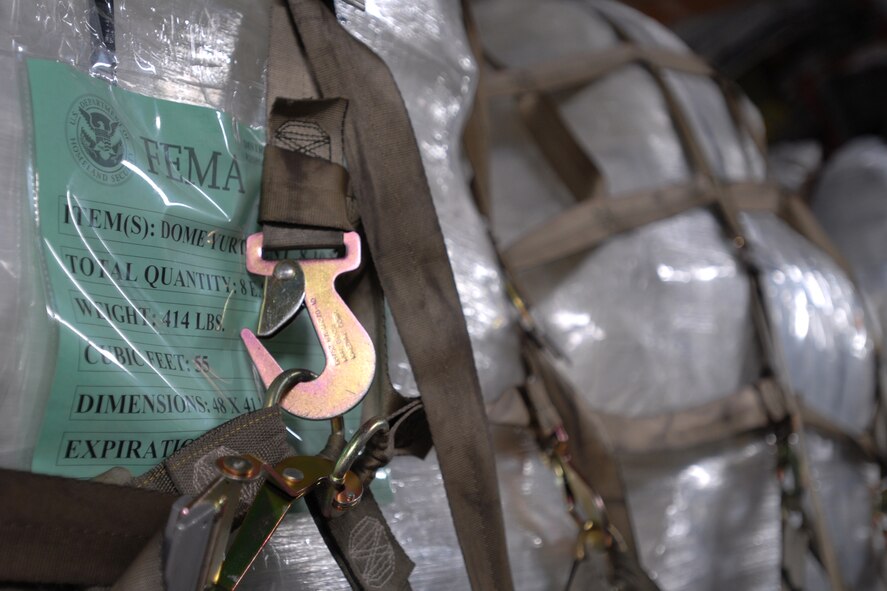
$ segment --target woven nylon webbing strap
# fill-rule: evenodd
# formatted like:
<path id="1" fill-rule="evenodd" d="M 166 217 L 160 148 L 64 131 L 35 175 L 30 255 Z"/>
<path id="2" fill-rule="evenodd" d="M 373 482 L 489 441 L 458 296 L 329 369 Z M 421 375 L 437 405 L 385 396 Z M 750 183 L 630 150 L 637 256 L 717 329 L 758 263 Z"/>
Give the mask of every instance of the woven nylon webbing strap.
<path id="1" fill-rule="evenodd" d="M 327 491 L 315 490 L 305 498 L 316 525 L 327 546 L 352 588 L 356 590 L 377 591 L 410 591 L 409 577 L 415 565 L 407 555 L 392 532 L 370 489 L 366 486 L 361 501 L 357 506 L 331 518 L 325 515 L 324 504 L 328 502 Z M 367 484 L 377 467 L 388 463 L 394 450 L 397 432 L 413 416 L 421 414 L 422 402 L 416 399 L 387 418 L 388 430 L 376 433 L 351 469 Z M 331 436 L 324 450 L 320 452 L 321 456 L 334 461 L 342 451 L 345 442 Z"/>
<path id="2" fill-rule="evenodd" d="M 269 141 L 265 149 L 260 214 L 260 221 L 266 225 L 270 223 L 352 230 L 357 218 L 350 210 L 352 206 L 347 196 L 348 174 L 343 166 L 344 158 L 343 129 L 349 101 L 341 99 L 313 100 L 298 100 L 279 97 L 273 99 L 268 124 Z M 275 72 L 269 72 L 269 78 L 273 78 Z"/>
<path id="3" fill-rule="evenodd" d="M 359 504 L 342 515 L 333 519 L 323 518 L 317 495 L 307 495 L 306 501 L 320 533 L 352 589 L 372 591 L 406 591 L 410 589 L 409 576 L 415 565 L 406 554 L 392 533 L 370 489 L 366 488 Z"/>
<path id="4" fill-rule="evenodd" d="M 690 183 L 650 190 L 638 191 L 612 199 L 598 199 L 582 201 L 533 229 L 506 249 L 503 256 L 509 267 L 517 271 L 531 268 L 590 250 L 614 236 L 701 206 L 709 206 L 716 202 L 715 191 L 695 183 Z M 779 189 L 769 184 L 754 182 L 734 183 L 719 190 L 727 191 L 745 209 L 778 212 L 781 202 Z"/>
<path id="5" fill-rule="evenodd" d="M 237 417 L 209 431 L 187 446 L 181 449 L 151 470 L 134 481 L 135 486 L 181 495 L 185 494 L 196 495 L 216 476 L 211 463 L 217 458 L 208 456 L 222 450 L 219 456 L 229 454 L 253 454 L 272 466 L 293 452 L 286 440 L 286 430 L 278 407 L 260 409 Z M 199 473 L 196 469 L 201 462 L 206 463 L 208 459 L 210 469 Z"/>
<path id="6" fill-rule="evenodd" d="M 750 283 L 751 312 L 764 363 L 763 377 L 774 376 L 784 394 L 782 401 L 788 412 L 791 433 L 797 438 L 797 452 L 798 476 L 812 515 L 809 523 L 804 523 L 811 535 L 811 547 L 827 573 L 830 585 L 836 591 L 845 589 L 835 551 L 827 533 L 822 505 L 817 489 L 813 485 L 806 445 L 804 421 L 796 395 L 791 390 L 787 367 L 773 338 L 760 277 L 760 271 L 749 250 L 739 218 L 737 205 L 728 191 L 724 190 L 704 151 L 681 101 L 666 80 L 662 68 L 646 63 L 647 69 L 661 90 L 691 168 L 711 185 L 716 199 L 716 212 L 726 235 L 736 247 L 736 258 L 745 269 Z M 619 37 L 628 42 L 634 41 L 625 29 L 601 11 L 596 9 L 597 14 L 610 25 Z M 797 556 L 783 551 L 783 573 L 796 569 L 788 562 Z M 738 120 L 733 122 L 741 133 L 745 132 L 744 121 Z"/>
<path id="7" fill-rule="evenodd" d="M 564 182 L 577 201 L 584 201 L 600 194 L 603 188 L 603 180 L 596 164 L 573 135 L 553 100 L 546 94 L 527 94 L 518 99 L 518 108 L 525 125 L 548 162 Z"/>
<path id="8" fill-rule="evenodd" d="M 492 446 L 463 313 L 419 153 L 403 101 L 388 68 L 373 52 L 349 35 L 320 0 L 292 0 L 289 6 L 319 91 L 323 97 L 344 97 L 350 101 L 345 131 L 347 163 L 371 253 L 425 405 L 425 411 L 439 459 L 445 487 L 470 581 L 476 589 L 508 589 L 512 588 Z"/>
<path id="9" fill-rule="evenodd" d="M 726 397 L 696 406 L 646 417 L 629 417 L 592 410 L 583 406 L 580 412 L 593 415 L 603 445 L 616 455 L 641 455 L 682 450 L 767 429 L 788 419 L 789 411 L 785 403 L 785 395 L 773 378 L 763 378 L 755 384 L 742 387 Z M 523 387 L 530 400 L 529 404 L 521 401 L 520 391 L 516 389 L 507 390 L 494 402 L 489 404 L 487 413 L 491 423 L 516 427 L 530 427 L 534 421 L 548 433 L 552 431 L 551 427 L 563 423 L 557 410 L 551 407 L 550 387 L 538 380 L 539 374 L 531 369 L 531 377 Z M 867 433 L 851 434 L 843 427 L 796 399 L 799 412 L 807 426 L 822 434 L 843 442 L 868 461 L 878 462 L 880 453 L 871 435 Z M 559 374 L 547 352 L 535 346 L 534 351 L 524 353 L 539 363 L 538 355 L 544 354 L 549 358 L 543 361 Z"/>
<path id="10" fill-rule="evenodd" d="M 149 540 L 165 523 L 176 496 L 158 492 L 120 486 L 6 470 L 0 470 L 0 582 L 84 585 L 109 585 L 114 583 Z"/>
<path id="11" fill-rule="evenodd" d="M 604 429 L 595 416 L 583 412 L 578 405 L 579 396 L 557 368 L 550 354 L 531 340 L 525 338 L 523 344 L 523 354 L 529 366 L 530 375 L 539 380 L 570 436 L 570 450 L 575 460 L 574 466 L 585 482 L 603 499 L 611 522 L 621 533 L 630 552 L 637 555 L 625 489 L 620 470 L 607 441 L 602 436 Z"/>
<path id="12" fill-rule="evenodd" d="M 578 178 L 569 167 L 552 166 L 580 203 L 518 241 L 502 256 L 509 269 L 529 268 L 592 248 L 614 235 L 698 206 L 714 206 L 729 238 L 739 247 L 738 255 L 749 276 L 756 331 L 769 364 L 785 384 L 785 368 L 773 346 L 756 266 L 749 256 L 738 215 L 739 209 L 764 209 L 776 213 L 847 270 L 847 266 L 799 200 L 759 183 L 724 187 L 713 172 L 683 106 L 663 76 L 665 69 L 712 77 L 724 91 L 730 114 L 740 131 L 745 132 L 761 147 L 763 139 L 748 125 L 743 108 L 732 89 L 695 56 L 648 48 L 639 48 L 629 35 L 602 11 L 594 11 L 613 27 L 623 43 L 593 58 L 576 56 L 528 68 L 501 70 L 489 75 L 485 96 L 547 93 L 582 86 L 632 61 L 643 65 L 661 90 L 690 165 L 698 176 L 685 186 L 640 193 L 610 201 L 595 199 L 583 201 L 585 190 L 575 191 Z M 842 429 L 805 408 L 787 386 L 776 386 L 770 401 L 783 409 L 771 417 L 754 401 L 753 390 L 741 391 L 727 400 L 672 417 L 682 424 L 661 424 L 660 417 L 648 422 L 620 421 L 618 417 L 598 416 L 598 422 L 622 451 L 642 452 L 657 440 L 669 447 L 678 447 L 719 436 L 707 423 L 710 419 L 741 430 L 775 423 L 788 417 L 799 440 L 801 479 L 810 499 L 813 513 L 811 543 L 825 567 L 834 589 L 843 588 L 833 549 L 826 535 L 820 503 L 809 474 L 804 442 L 804 424 L 808 421 L 818 429 L 849 440 L 870 457 L 875 448 L 870 438 L 849 436 Z M 559 160 L 558 146 L 567 146 L 560 154 L 570 162 L 575 141 L 569 129 L 550 125 L 536 131 L 526 116 L 522 117 L 550 162 Z M 763 384 L 773 382 L 765 368 Z"/>
<path id="13" fill-rule="evenodd" d="M 490 97 L 509 96 L 532 92 L 552 93 L 585 85 L 606 75 L 623 66 L 637 62 L 697 75 L 712 75 L 711 67 L 703 60 L 691 52 L 677 52 L 657 47 L 644 47 L 629 43 L 623 43 L 594 53 L 564 56 L 553 61 L 499 71 L 490 74 L 486 89 Z"/>
<path id="14" fill-rule="evenodd" d="M 332 554 L 352 588 L 370 591 L 406 591 L 410 590 L 409 578 L 415 565 L 406 554 L 388 525 L 369 488 L 365 488 L 363 497 L 357 506 L 334 518 L 326 518 L 322 509 L 324 492 L 316 491 L 305 498 L 318 529 Z M 352 469 L 364 482 L 368 482 L 370 473 L 389 462 L 396 446 L 395 441 L 401 428 L 422 411 L 422 401 L 415 400 L 386 418 L 390 429 L 374 436 Z M 342 450 L 331 440 L 322 454 L 329 459 L 334 459 Z"/>

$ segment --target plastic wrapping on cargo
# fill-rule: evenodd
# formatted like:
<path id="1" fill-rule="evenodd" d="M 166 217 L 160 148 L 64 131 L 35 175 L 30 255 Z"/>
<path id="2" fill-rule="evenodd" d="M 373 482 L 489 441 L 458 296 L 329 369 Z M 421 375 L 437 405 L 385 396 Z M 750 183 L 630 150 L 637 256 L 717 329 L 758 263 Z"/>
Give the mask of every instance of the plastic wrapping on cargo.
<path id="1" fill-rule="evenodd" d="M 556 484 L 551 469 L 541 461 L 536 442 L 525 430 L 506 427 L 492 427 L 497 463 L 497 471 L 506 519 L 506 539 L 516 590 L 563 589 L 571 567 L 577 527 L 564 509 L 563 494 Z M 413 588 L 432 591 L 470 588 L 442 485 L 442 481 L 436 457 L 433 451 L 425 460 L 407 457 L 397 458 L 391 465 L 391 482 L 395 501 L 381 506 L 389 526 L 415 565 L 410 581 Z M 320 538 L 310 517 L 305 514 L 290 514 L 243 583 L 243 589 L 266 589 L 273 591 L 288 589 L 312 590 L 349 588 Z M 604 576 L 604 566 L 596 555 L 577 572 L 576 589 L 608 589 Z"/>
<path id="2" fill-rule="evenodd" d="M 743 213 L 743 220 L 756 262 L 763 272 L 764 292 L 768 302 L 773 335 L 783 354 L 793 388 L 803 396 L 815 410 L 853 433 L 861 433 L 869 424 L 874 414 L 875 372 L 873 354 L 873 342 L 865 327 L 865 311 L 859 296 L 850 281 L 833 260 L 814 247 L 775 216 L 764 213 Z"/>
<path id="3" fill-rule="evenodd" d="M 756 379 L 760 372 L 749 309 L 749 282 L 711 213 L 698 209 L 615 236 L 591 252 L 523 273 L 522 282 L 529 290 L 538 318 L 569 358 L 564 368 L 591 407 L 636 417 L 691 407 L 719 398 Z M 744 217 L 751 242 L 765 266 L 764 282 L 786 369 L 794 385 L 813 407 L 856 431 L 863 428 L 872 411 L 872 363 L 870 338 L 859 322 L 863 309 L 847 278 L 816 249 L 769 213 Z M 626 66 L 574 91 L 553 95 L 573 134 L 594 160 L 604 178 L 608 199 L 636 189 L 664 186 L 689 179 L 688 166 L 663 99 L 652 77 L 640 67 Z M 771 588 L 777 584 L 780 536 L 778 493 L 774 483 L 769 501 L 751 529 L 743 529 L 733 553 L 713 552 L 702 528 L 724 528 L 723 516 L 709 511 L 704 518 L 682 517 L 694 527 L 670 527 L 676 521 L 658 506 L 638 501 L 637 489 L 655 491 L 666 479 L 666 469 L 654 476 L 630 462 L 624 467 L 635 526 L 646 531 L 639 539 L 643 561 L 650 571 L 663 574 L 663 589 L 688 589 L 749 581 L 743 588 Z M 507 66 L 521 66 L 597 49 L 617 42 L 602 14 L 640 43 L 686 51 L 681 42 L 657 24 L 630 9 L 610 2 L 507 2 L 481 0 L 475 4 L 480 33 L 491 56 Z M 492 169 L 494 232 L 506 246 L 535 225 L 568 207 L 574 201 L 523 129 L 509 100 L 503 99 L 492 103 L 493 156 Z M 763 179 L 764 163 L 749 134 L 737 129 L 717 86 L 710 80 L 686 74 L 665 73 L 665 80 L 681 104 L 717 176 L 728 181 Z M 755 467 L 760 478 L 738 479 L 735 485 L 700 489 L 697 503 L 717 505 L 735 493 L 754 498 L 762 480 L 775 478 L 771 460 Z M 680 488 L 662 493 L 662 501 L 677 511 Z M 741 453 L 735 442 L 726 444 L 718 461 Z M 848 500 L 832 496 L 823 502 L 838 513 Z M 760 116 L 744 102 L 756 134 L 760 133 Z M 691 565 L 673 548 L 696 548 Z M 846 529 L 835 533 L 837 546 L 850 542 Z M 673 475 L 689 469 L 676 460 Z M 577 31 L 595 31 L 593 43 Z M 852 527 L 868 527 L 866 521 L 856 521 Z"/>
<path id="4" fill-rule="evenodd" d="M 0 203 L 8 214 L 0 218 L 0 258 L 3 278 L 0 285 L 0 379 L 0 467 L 28 468 L 51 384 L 58 327 L 47 317 L 47 295 L 42 276 L 40 257 L 27 197 L 32 188 L 30 173 L 32 165 L 29 137 L 30 129 L 28 101 L 22 63 L 24 56 L 56 59 L 88 70 L 92 39 L 88 26 L 89 2 L 15 1 L 0 5 L 0 31 L 5 42 L 0 49 L 0 74 L 5 82 L 0 86 L 0 151 L 3 155 L 0 170 L 5 181 L 0 189 Z"/>
<path id="5" fill-rule="evenodd" d="M 887 268 L 882 260 L 886 243 L 884 229 L 887 224 L 887 146 L 877 138 L 861 138 L 847 144 L 827 161 L 812 191 L 811 208 L 828 235 L 851 265 L 869 306 L 878 318 L 876 328 L 882 331 L 887 315 Z M 835 512 L 827 516 L 832 527 L 845 529 L 842 537 L 850 541 L 845 548 L 839 547 L 839 554 L 848 571 L 848 581 L 852 588 L 877 589 L 877 573 L 872 571 L 872 565 L 884 560 L 884 544 L 880 537 L 873 538 L 865 526 L 866 504 L 871 507 L 878 484 L 876 469 L 835 443 L 825 440 L 816 440 L 812 446 L 812 453 L 820 458 L 820 480 L 824 488 L 823 498 L 847 498 L 837 504 Z M 823 583 L 814 589 L 827 589 Z"/>
<path id="6" fill-rule="evenodd" d="M 458 5 L 435 0 L 416 2 L 388 0 L 370 3 L 364 13 L 342 2 L 336 4 L 342 25 L 381 56 L 392 71 L 411 116 L 466 317 L 483 394 L 489 400 L 497 398 L 506 388 L 523 380 L 514 315 L 505 299 L 503 280 L 486 227 L 474 206 L 460 156 L 461 131 L 474 88 L 476 68 L 466 42 Z M 517 588 L 530 590 L 565 584 L 570 568 L 577 529 L 568 515 L 551 470 L 542 463 L 535 441 L 527 430 L 495 429 L 496 457 L 511 566 Z M 416 589 L 449 589 L 469 586 L 436 459 L 433 453 L 425 460 L 398 457 L 389 465 L 394 501 L 381 507 L 392 530 L 416 566 L 410 581 Z M 291 515 L 270 543 L 272 549 L 244 582 L 252 588 L 287 588 L 297 582 L 300 589 L 346 588 L 324 545 L 311 543 L 317 534 L 308 515 Z M 393 323 L 389 323 L 389 370 L 394 385 L 406 396 L 419 395 Z M 593 563 L 579 571 L 578 585 L 601 579 L 603 567 Z"/>
<path id="7" fill-rule="evenodd" d="M 268 51 L 269 1 L 263 0 L 245 4 L 236 0 L 165 0 L 150 3 L 116 0 L 116 54 L 118 59 L 117 80 L 121 87 L 158 98 L 210 107 L 233 116 L 246 125 L 264 128 L 266 122 L 265 101 L 265 65 Z"/>
<path id="8" fill-rule="evenodd" d="M 796 142 L 785 142 L 769 147 L 767 161 L 768 177 L 785 189 L 793 191 L 802 191 L 805 184 L 818 170 L 821 165 L 823 156 L 821 144 L 814 141 L 798 141 Z"/>
<path id="9" fill-rule="evenodd" d="M 779 529 L 773 526 L 774 516 L 778 515 L 780 506 L 779 484 L 773 476 L 776 459 L 776 448 L 757 437 L 744 437 L 736 441 L 724 442 L 674 454 L 627 458 L 624 464 L 630 504 L 635 510 L 634 528 L 641 543 L 642 561 L 648 565 L 650 575 L 662 589 L 714 589 L 726 581 L 734 589 L 776 589 L 780 583 L 779 569 L 774 567 L 773 549 L 779 547 Z M 718 561 L 718 569 L 702 571 L 697 564 L 702 557 L 724 558 Z M 650 514 L 660 515 L 659 519 L 649 519 Z M 743 535 L 749 531 L 757 533 L 752 536 Z"/>
<path id="10" fill-rule="evenodd" d="M 806 439 L 812 467 L 812 476 L 826 508 L 825 521 L 833 540 L 836 553 L 847 588 L 862 591 L 884 591 L 883 583 L 879 582 L 878 567 L 884 563 L 884 538 L 872 529 L 872 508 L 878 502 L 879 472 L 877 465 L 865 461 L 855 452 L 840 442 L 809 432 Z M 831 588 L 820 566 L 811 559 L 808 563 L 807 572 L 808 582 L 806 588 L 816 591 L 827 591 Z"/>
<path id="11" fill-rule="evenodd" d="M 847 144 L 828 160 L 812 192 L 811 208 L 826 232 L 851 265 L 858 281 L 872 307 L 876 310 L 882 329 L 887 324 L 887 232 L 887 144 L 877 138 L 862 138 Z"/>
<path id="12" fill-rule="evenodd" d="M 474 204 L 461 157 L 461 132 L 469 111 L 476 82 L 476 67 L 465 35 L 459 5 L 435 0 L 417 2 L 385 0 L 369 3 L 364 12 L 340 1 L 336 5 L 344 27 L 381 57 L 389 67 L 402 94 L 417 138 L 463 308 L 484 396 L 488 400 L 497 398 L 506 388 L 522 380 L 514 313 L 506 299 L 501 272 L 485 225 Z M 401 393 L 408 396 L 419 395 L 401 344 L 397 342 L 391 346 L 389 365 L 392 382 Z M 393 322 L 389 322 L 389 337 L 399 341 Z"/>
<path id="13" fill-rule="evenodd" d="M 215 292 L 256 307 L 261 290 L 260 280 L 248 276 L 233 250 L 223 252 L 223 242 L 233 246 L 255 227 L 262 132 L 251 129 L 264 123 L 264 64 L 267 52 L 268 2 L 244 6 L 226 0 L 168 1 L 146 5 L 124 1 L 115 2 L 116 54 L 104 43 L 95 1 L 72 0 L 63 2 L 14 2 L 3 7 L 2 21 L 13 45 L 1 49 L 0 58 L 9 75 L 0 95 L 5 120 L 3 150 L 13 146 L 2 196 L 13 215 L 4 218 L 3 268 L 14 280 L 4 282 L 7 326 L 2 327 L 10 350 L 4 357 L 3 424 L 0 449 L 4 466 L 29 467 L 54 371 L 63 371 L 77 389 L 48 404 L 33 468 L 85 477 L 102 470 L 102 463 L 72 462 L 84 440 L 56 442 L 70 403 L 72 419 L 98 421 L 102 397 L 114 397 L 112 387 L 140 392 L 129 397 L 154 401 L 163 398 L 164 408 L 181 407 L 194 423 L 179 423 L 165 435 L 195 436 L 219 420 L 255 406 L 259 395 L 237 331 L 254 321 L 249 311 L 226 305 L 215 315 L 211 306 L 189 307 L 187 297 L 167 302 L 153 290 L 166 280 L 152 281 L 148 275 L 170 260 L 184 264 L 213 250 L 217 263 L 205 263 L 194 276 L 193 293 Z M 80 423 L 69 432 L 95 438 L 116 431 L 143 434 L 128 442 L 127 458 L 139 458 L 135 466 L 121 460 L 122 442 L 115 459 L 138 473 L 187 439 L 149 439 L 157 429 Z M 73 364 L 72 347 L 85 347 L 85 364 L 119 365 L 121 384 L 72 376 L 87 369 L 81 359 L 69 373 L 55 356 L 59 325 L 63 325 L 60 359 Z M 59 103 L 70 93 L 80 93 L 66 119 L 71 177 L 51 159 L 64 157 L 52 146 L 69 105 Z M 195 350 L 220 342 L 222 330 L 227 330 L 223 347 L 215 347 L 218 375 Z M 109 231 L 132 241 L 136 226 L 145 232 L 137 238 L 145 248 L 141 253 L 127 252 Z M 109 209 L 101 204 L 101 196 L 124 182 L 126 189 Z M 65 197 L 64 212 L 50 215 L 48 190 Z M 125 203 L 140 190 L 148 210 L 135 210 Z M 220 142 L 218 151 L 201 155 L 201 138 Z M 153 384 L 125 367 L 144 368 L 163 383 Z M 32 59 L 42 58 L 73 66 L 81 73 Z M 304 318 L 290 335 L 299 340 L 307 327 Z M 51 459 L 56 444 L 65 447 L 64 459 Z M 58 93 L 42 88 L 46 78 L 59 85 Z M 34 216 L 43 216 L 40 232 L 34 232 Z M 217 380 L 245 380 L 226 384 L 224 397 Z M 184 290 L 193 273 L 181 270 Z M 176 238 L 176 231 L 193 232 L 195 237 Z M 176 104 L 153 102 L 145 97 L 173 100 Z M 63 217 L 57 229 L 51 228 L 55 214 Z M 119 444 L 106 440 L 102 454 Z M 175 140 L 176 131 L 186 128 L 191 132 Z M 161 364 L 178 376 L 161 375 Z M 189 104 L 221 111 L 196 111 Z M 96 216 L 112 221 L 105 228 Z"/>
<path id="14" fill-rule="evenodd" d="M 686 408 L 722 397 L 757 377 L 759 369 L 749 312 L 748 282 L 712 214 L 696 209 L 613 238 L 594 252 L 533 273 L 529 278 L 538 317 L 570 359 L 566 370 L 592 407 L 635 417 Z M 458 143 L 477 75 L 455 2 L 376 0 L 362 12 L 338 1 L 340 22 L 387 61 L 402 92 L 414 126 L 466 316 L 484 396 L 489 401 L 522 378 L 514 321 L 485 226 L 472 204 Z M 623 467 L 642 559 L 664 591 L 733 585 L 759 590 L 779 585 L 779 496 L 771 445 L 744 438 L 665 457 L 631 458 Z M 46 56 L 88 71 L 93 64 L 96 33 L 88 27 L 93 2 L 63 2 L 14 2 L 0 8 L 0 27 L 7 27 L 14 46 L 0 48 L 0 73 L 19 83 L 0 87 L 1 149 L 8 178 L 0 196 L 8 210 L 22 213 L 0 221 L 0 336 L 15 334 L 1 348 L 0 465 L 25 468 L 51 380 L 56 325 L 48 320 L 42 277 L 29 272 L 39 261 L 27 206 L 28 135 L 21 58 Z M 162 0 L 151 4 L 117 0 L 117 80 L 120 87 L 158 98 L 219 109 L 249 126 L 264 124 L 264 62 L 267 42 L 268 2 L 244 4 L 235 0 Z M 849 282 L 824 256 L 768 213 L 743 218 L 765 272 L 765 291 L 792 382 L 815 408 L 852 429 L 861 430 L 870 414 L 872 380 L 871 341 L 860 321 L 861 305 Z M 578 140 L 602 169 L 610 196 L 685 180 L 691 174 L 659 89 L 645 69 L 630 65 L 585 88 L 555 97 Z M 554 479 L 526 429 L 493 428 L 511 564 L 518 589 L 561 588 L 569 572 L 576 532 Z M 641 43 L 687 51 L 674 35 L 631 10 L 611 2 L 478 0 L 475 11 L 490 53 L 509 65 L 523 65 L 616 44 L 614 30 L 600 15 L 615 20 Z M 417 589 L 463 588 L 468 585 L 434 453 L 425 460 L 398 457 L 384 476 L 394 489 L 394 501 L 381 508 L 416 566 L 411 581 Z M 505 246 L 528 229 L 574 202 L 529 140 L 510 105 L 501 100 L 492 106 L 494 231 Z M 827 439 L 810 436 L 814 470 L 848 581 L 868 589 L 873 560 L 869 505 L 871 469 Z M 243 583 L 253 589 L 346 589 L 347 584 L 308 514 L 291 514 Z M 669 72 L 665 79 L 683 104 L 717 173 L 726 180 L 761 179 L 765 169 L 750 136 L 736 129 L 716 86 L 707 79 Z M 392 323 L 391 378 L 403 395 L 419 395 Z M 600 564 L 581 569 L 578 587 L 602 584 Z"/>
<path id="15" fill-rule="evenodd" d="M 616 237 L 586 257 L 577 257 L 528 272 L 525 283 L 539 317 L 553 339 L 572 354 L 567 371 L 593 407 L 635 416 L 694 406 L 728 394 L 757 373 L 749 354 L 751 335 L 746 283 L 711 213 L 693 211 Z M 687 179 L 690 173 L 663 98 L 653 78 L 640 67 L 627 67 L 557 99 L 572 132 L 598 165 L 610 194 L 665 185 Z M 533 226 L 570 205 L 573 200 L 533 144 L 509 101 L 502 99 L 491 104 L 493 217 L 495 231 L 504 247 Z M 565 55 L 600 48 L 599 44 L 577 47 L 573 29 L 607 30 L 610 46 L 617 42 L 611 28 L 593 9 L 598 4 L 568 1 L 507 3 L 486 0 L 476 3 L 478 25 L 487 50 L 500 62 L 525 65 L 531 57 L 523 44 L 547 47 L 539 62 L 550 59 L 556 50 Z M 533 27 L 546 33 L 544 38 L 527 37 Z M 629 367 L 650 367 L 650 372 L 629 371 Z M 739 335 L 739 339 L 724 339 L 723 334 Z M 615 365 L 624 370 L 610 371 Z"/>

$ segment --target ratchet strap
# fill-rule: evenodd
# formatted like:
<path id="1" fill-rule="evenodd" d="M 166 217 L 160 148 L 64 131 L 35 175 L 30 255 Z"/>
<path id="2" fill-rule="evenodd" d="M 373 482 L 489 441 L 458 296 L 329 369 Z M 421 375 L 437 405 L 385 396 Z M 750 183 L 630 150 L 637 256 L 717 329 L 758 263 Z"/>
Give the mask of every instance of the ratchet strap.
<path id="1" fill-rule="evenodd" d="M 273 464 L 289 453 L 279 408 L 257 410 L 233 419 L 208 432 L 135 481 L 129 487 L 0 469 L 0 582 L 108 586 L 115 583 L 166 523 L 172 504 L 183 494 L 197 494 L 217 475 L 211 462 L 226 453 L 252 453 Z M 247 505 L 258 486 L 246 487 L 242 507 Z M 159 560 L 152 568 L 161 573 Z"/>
<path id="2" fill-rule="evenodd" d="M 432 441 L 437 449 L 445 487 L 470 580 L 475 589 L 508 589 L 512 587 L 491 441 L 463 313 L 419 153 L 405 106 L 388 68 L 381 59 L 342 28 L 335 15 L 321 0 L 292 0 L 287 18 L 273 17 L 269 73 L 270 137 L 274 148 L 298 152 L 299 156 L 280 152 L 266 161 L 268 178 L 291 188 L 262 204 L 263 230 L 272 247 L 292 247 L 292 232 L 306 226 L 316 229 L 341 227 L 343 219 L 361 226 L 385 297 L 401 337 L 420 392 Z M 290 100 L 305 98 L 285 94 L 288 83 L 280 80 L 293 65 L 285 58 L 300 46 L 285 29 L 292 21 L 320 101 Z M 315 198 L 340 202 L 312 212 L 316 203 L 301 203 L 290 198 L 303 190 L 313 191 Z M 315 171 L 328 170 L 311 178 L 288 171 L 295 162 L 297 172 L 308 165 L 302 157 L 333 161 L 313 164 Z M 335 166 L 347 161 L 348 188 Z M 338 108 L 341 120 L 321 115 Z M 323 188 L 304 187 L 322 180 Z"/>
<path id="3" fill-rule="evenodd" d="M 409 576 L 415 566 L 393 534 L 370 489 L 366 487 L 358 505 L 331 519 L 324 516 L 323 507 L 325 503 L 322 491 L 307 496 L 306 501 L 316 525 L 330 551 L 352 588 L 376 591 L 405 591 L 410 589 Z M 354 468 L 362 481 L 368 482 L 377 468 L 388 463 L 394 452 L 399 431 L 421 411 L 422 405 L 419 400 L 415 400 L 386 418 L 390 428 L 376 434 L 370 441 Z M 341 451 L 341 442 L 335 442 L 332 437 L 322 455 L 333 460 Z"/>

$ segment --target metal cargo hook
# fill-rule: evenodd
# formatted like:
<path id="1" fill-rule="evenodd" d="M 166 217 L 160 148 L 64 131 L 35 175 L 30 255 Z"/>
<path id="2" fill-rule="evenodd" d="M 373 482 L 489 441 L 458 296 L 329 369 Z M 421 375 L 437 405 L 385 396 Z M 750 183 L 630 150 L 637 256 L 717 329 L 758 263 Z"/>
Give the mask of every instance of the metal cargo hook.
<path id="1" fill-rule="evenodd" d="M 343 237 L 345 257 L 332 259 L 268 261 L 262 258 L 263 237 L 261 233 L 251 235 L 247 240 L 246 264 L 249 272 L 267 277 L 258 332 L 260 336 L 272 336 L 292 320 L 304 304 L 308 311 L 312 324 L 323 349 L 326 365 L 316 379 L 296 383 L 288 390 L 281 393 L 280 406 L 295 416 L 317 420 L 328 419 L 345 413 L 360 402 L 368 390 L 374 376 L 376 360 L 375 350 L 369 335 L 335 289 L 335 280 L 339 275 L 358 268 L 361 258 L 360 238 L 356 232 L 346 232 Z M 267 388 L 284 371 L 251 330 L 243 328 L 241 336 L 263 382 Z"/>

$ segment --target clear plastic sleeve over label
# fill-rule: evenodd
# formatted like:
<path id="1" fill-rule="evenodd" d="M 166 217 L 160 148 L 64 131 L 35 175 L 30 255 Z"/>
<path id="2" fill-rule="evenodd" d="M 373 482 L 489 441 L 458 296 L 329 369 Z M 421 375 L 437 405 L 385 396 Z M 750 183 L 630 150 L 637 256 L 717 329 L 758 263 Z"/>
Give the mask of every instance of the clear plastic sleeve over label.
<path id="1" fill-rule="evenodd" d="M 262 294 L 262 280 L 245 271 L 245 237 L 255 229 L 264 135 L 213 109 L 148 98 L 117 88 L 57 62 L 30 60 L 28 70 L 34 124 L 36 187 L 35 211 L 52 295 L 50 313 L 61 329 L 55 376 L 32 466 L 35 471 L 88 478 L 116 465 L 141 474 L 210 428 L 261 405 L 261 391 L 239 335 L 240 328 L 255 326 Z M 303 314 L 268 346 L 285 367 L 303 367 L 319 373 L 325 361 L 307 317 Z M 326 424 L 301 422 L 298 431 L 325 439 Z"/>

